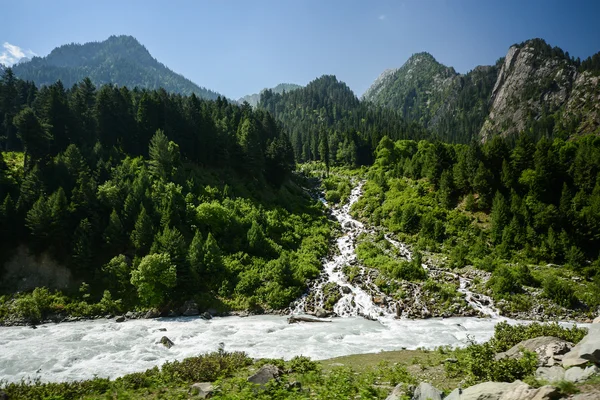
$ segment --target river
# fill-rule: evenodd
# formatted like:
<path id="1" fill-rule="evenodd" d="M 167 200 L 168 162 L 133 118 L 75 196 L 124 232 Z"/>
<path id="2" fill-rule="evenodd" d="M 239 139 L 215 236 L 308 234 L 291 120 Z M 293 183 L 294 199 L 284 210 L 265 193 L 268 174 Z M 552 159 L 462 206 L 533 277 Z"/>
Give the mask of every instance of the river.
<path id="1" fill-rule="evenodd" d="M 328 282 L 334 282 L 345 291 L 333 309 L 341 318 L 332 318 L 330 322 L 289 324 L 286 316 L 221 317 L 206 321 L 198 317 L 129 321 L 117 324 L 113 319 L 42 325 L 35 329 L 28 327 L 0 327 L 0 379 L 12 382 L 25 378 L 38 378 L 43 381 L 83 380 L 96 376 L 113 378 L 132 372 L 142 371 L 170 360 L 181 359 L 217 350 L 222 342 L 226 351 L 244 351 L 253 357 L 284 358 L 303 355 L 317 360 L 352 354 L 445 346 L 465 346 L 470 339 L 481 343 L 491 337 L 496 323 L 501 320 L 492 305 L 484 306 L 471 299 L 471 293 L 466 289 L 467 281 L 461 280 L 461 290 L 469 304 L 492 318 L 435 318 L 420 320 L 396 319 L 395 302 L 391 301 L 385 306 L 373 304 L 372 297 L 373 287 L 369 287 L 370 294 L 364 288 L 351 284 L 343 274 L 342 267 L 349 263 L 356 263 L 355 240 L 360 233 L 373 231 L 350 217 L 350 207 L 361 195 L 362 184 L 358 184 L 352 191 L 348 203 L 331 211 L 342 227 L 342 235 L 336 239 L 337 253 L 324 262 L 323 274 L 310 289 L 318 301 L 321 288 Z M 294 313 L 307 312 L 306 296 L 296 302 Z M 410 249 L 388 237 L 393 246 L 400 247 L 407 260 L 411 258 Z M 168 336 L 175 344 L 170 350 L 158 343 L 162 336 Z"/>

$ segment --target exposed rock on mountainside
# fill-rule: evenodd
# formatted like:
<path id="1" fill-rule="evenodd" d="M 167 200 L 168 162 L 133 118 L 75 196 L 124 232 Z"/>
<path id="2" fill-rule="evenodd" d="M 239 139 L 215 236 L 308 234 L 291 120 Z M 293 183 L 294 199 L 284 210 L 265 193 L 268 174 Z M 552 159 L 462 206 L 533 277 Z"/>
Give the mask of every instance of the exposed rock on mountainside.
<path id="1" fill-rule="evenodd" d="M 483 66 L 477 67 L 465 75 L 457 74 L 453 68 L 442 65 L 427 53 L 419 53 L 412 56 L 401 68 L 384 71 L 363 96 L 364 100 L 397 110 L 408 120 L 422 123 L 444 140 L 467 142 L 474 138 L 486 140 L 497 134 L 505 136 L 530 130 L 539 135 L 556 134 L 566 137 L 577 134 L 596 133 L 600 130 L 600 85 L 596 55 L 582 62 L 571 58 L 568 53 L 539 39 L 533 39 L 511 47 L 505 58 L 499 60 L 495 66 Z"/>
<path id="2" fill-rule="evenodd" d="M 39 85 L 50 85 L 60 79 L 65 87 L 70 87 L 88 76 L 95 85 L 112 84 L 132 88 L 136 87 L 150 89 L 156 89 L 163 88 L 169 92 L 179 93 L 187 95 L 194 93 L 200 97 L 208 99 L 216 99 L 220 94 L 199 86 L 182 76 L 174 72 L 151 56 L 148 50 L 133 37 L 124 35 L 109 37 L 106 41 L 81 44 L 69 44 L 58 47 L 45 57 L 34 57 L 31 61 L 19 63 L 13 67 L 16 76 L 24 80 L 32 81 Z"/>
<path id="3" fill-rule="evenodd" d="M 530 115 L 535 118 L 545 114 L 550 114 L 555 112 L 567 102 L 577 73 L 575 66 L 562 55 L 553 55 L 549 56 L 540 50 L 539 46 L 545 46 L 534 40 L 527 42 L 521 46 L 512 46 L 509 50 L 500 69 L 496 83 L 493 90 L 491 99 L 492 103 L 488 117 L 481 130 L 481 135 L 484 140 L 496 133 L 500 132 L 505 135 L 525 130 Z"/>

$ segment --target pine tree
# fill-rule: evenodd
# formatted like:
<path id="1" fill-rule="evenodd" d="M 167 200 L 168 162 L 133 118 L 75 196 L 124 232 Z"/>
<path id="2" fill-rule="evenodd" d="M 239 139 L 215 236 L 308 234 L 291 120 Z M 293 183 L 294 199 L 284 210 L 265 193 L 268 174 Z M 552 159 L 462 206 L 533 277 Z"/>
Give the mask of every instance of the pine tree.
<path id="1" fill-rule="evenodd" d="M 498 191 L 495 196 L 492 207 L 491 216 L 491 233 L 492 241 L 497 244 L 502 241 L 502 237 L 503 231 L 505 227 L 509 222 L 510 218 L 510 210 L 507 202 L 503 195 Z"/>
<path id="2" fill-rule="evenodd" d="M 141 209 L 136 221 L 134 229 L 131 234 L 131 241 L 136 248 L 138 254 L 143 254 L 147 253 L 151 246 L 153 241 L 154 235 L 153 230 L 153 226 L 152 222 L 150 218 L 147 214 L 145 207 L 142 204 Z"/>
<path id="3" fill-rule="evenodd" d="M 217 241 L 214 238 L 210 232 L 209 233 L 203 247 L 203 264 L 206 270 L 210 277 L 211 281 L 216 281 L 218 276 L 221 274 L 222 263 L 222 259 L 221 250 L 218 245 Z"/>
<path id="4" fill-rule="evenodd" d="M 108 224 L 104 232 L 103 237 L 105 242 L 112 247 L 119 247 L 123 245 L 124 239 L 124 231 L 122 223 L 120 218 L 118 214 L 114 208 L 110 215 Z"/>
<path id="5" fill-rule="evenodd" d="M 91 224 L 87 218 L 81 220 L 76 230 L 75 229 L 74 241 L 72 255 L 73 253 L 73 269 L 79 272 L 90 271 L 93 258 L 93 229 Z"/>
<path id="6" fill-rule="evenodd" d="M 205 269 L 203 264 L 204 260 L 204 243 L 201 232 L 197 229 L 188 249 L 188 261 L 193 275 L 196 280 L 196 282 L 201 283 L 205 275 Z"/>

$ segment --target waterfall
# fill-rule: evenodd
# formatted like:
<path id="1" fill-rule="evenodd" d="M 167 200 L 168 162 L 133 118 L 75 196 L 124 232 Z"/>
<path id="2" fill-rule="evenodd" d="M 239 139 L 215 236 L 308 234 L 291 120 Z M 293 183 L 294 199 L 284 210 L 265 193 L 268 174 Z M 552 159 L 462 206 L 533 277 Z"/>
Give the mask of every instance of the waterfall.
<path id="1" fill-rule="evenodd" d="M 361 195 L 364 181 L 360 181 L 352 190 L 348 202 L 340 207 L 334 208 L 329 205 L 321 198 L 322 202 L 331 209 L 332 214 L 339 223 L 342 233 L 336 240 L 336 254 L 324 260 L 324 267 L 321 276 L 310 285 L 308 293 L 305 294 L 292 305 L 292 314 L 315 313 L 326 308 L 327 296 L 332 289 L 334 293 L 338 298 L 333 306 L 333 311 L 335 315 L 342 317 L 362 316 L 369 319 L 390 318 L 402 317 L 402 312 L 396 300 L 382 292 L 372 281 L 369 269 L 359 265 L 355 251 L 357 238 L 361 233 L 374 234 L 374 230 L 351 217 L 350 210 L 353 204 L 357 202 Z M 458 291 L 465 295 L 465 300 L 469 306 L 480 313 L 494 318 L 500 315 L 494 307 L 490 297 L 470 292 L 471 280 L 451 272 L 442 270 L 423 264 L 422 267 L 429 272 L 434 272 L 447 275 L 459 280 L 459 286 Z M 412 260 L 412 252 L 408 246 L 393 239 L 390 235 L 386 234 L 384 238 L 395 247 L 403 258 L 409 261 Z M 421 315 L 426 316 L 430 315 L 426 303 L 421 299 L 422 295 L 421 285 L 409 283 L 414 286 L 414 303 L 422 310 Z M 354 283 L 344 274 L 344 268 L 349 266 L 358 267 L 360 284 Z"/>

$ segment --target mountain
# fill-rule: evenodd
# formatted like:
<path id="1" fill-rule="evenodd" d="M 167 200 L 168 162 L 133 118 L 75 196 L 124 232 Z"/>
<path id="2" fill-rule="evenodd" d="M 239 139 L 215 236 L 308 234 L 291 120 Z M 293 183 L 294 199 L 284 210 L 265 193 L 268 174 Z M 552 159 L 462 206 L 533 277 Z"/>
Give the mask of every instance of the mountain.
<path id="1" fill-rule="evenodd" d="M 499 70 L 497 79 L 491 94 L 489 114 L 479 133 L 485 139 L 500 132 L 504 136 L 530 129 L 544 133 L 560 133 L 567 135 L 598 132 L 600 125 L 600 100 L 599 79 L 594 72 L 594 66 L 583 64 L 571 58 L 560 48 L 550 46 L 541 39 L 533 39 L 510 48 Z"/>
<path id="2" fill-rule="evenodd" d="M 259 104 L 261 94 L 266 90 L 270 90 L 274 93 L 280 94 L 284 92 L 289 92 L 300 88 L 303 86 L 299 85 L 290 83 L 281 83 L 274 87 L 275 88 L 265 89 L 261 90 L 261 92 L 241 97 L 238 101 L 238 103 L 248 102 L 251 106 L 255 107 Z"/>
<path id="3" fill-rule="evenodd" d="M 439 63 L 428 53 L 414 54 L 401 68 L 384 71 L 364 94 L 362 100 L 399 111 L 407 120 L 421 123 L 441 139 L 456 142 L 468 142 L 475 137 L 484 140 L 496 134 L 507 136 L 530 129 L 536 135 L 556 135 L 567 136 L 583 133 L 596 132 L 600 124 L 600 99 L 598 95 L 598 73 L 600 62 L 600 55 L 595 55 L 582 62 L 574 59 L 558 47 L 552 47 L 541 39 L 533 39 L 510 47 L 506 56 L 492 66 L 480 66 L 465 74 L 457 74 L 453 68 Z"/>
<path id="4" fill-rule="evenodd" d="M 262 93 L 258 107 L 270 112 L 284 127 L 289 136 L 297 159 L 301 161 L 322 160 L 325 153 L 330 155 L 326 158 L 334 163 L 356 165 L 369 164 L 372 160 L 372 154 L 380 139 L 385 135 L 393 139 L 422 138 L 427 134 L 419 124 L 409 124 L 397 111 L 366 102 L 361 102 L 349 87 L 332 75 L 324 75 L 309 83 L 306 87 L 283 93 L 276 93 L 269 89 Z"/>
<path id="5" fill-rule="evenodd" d="M 124 35 L 112 36 L 102 42 L 92 42 L 84 44 L 69 44 L 58 47 L 45 57 L 33 57 L 31 61 L 17 64 L 13 68 L 15 75 L 24 80 L 32 81 L 39 85 L 49 85 L 60 79 L 66 87 L 70 87 L 88 76 L 96 86 L 104 84 L 114 84 L 131 88 L 157 89 L 162 87 L 169 92 L 184 94 L 188 95 L 194 93 L 200 97 L 207 99 L 216 99 L 220 94 L 199 86 L 181 75 L 174 72 L 151 56 L 147 49 L 133 37 Z"/>

